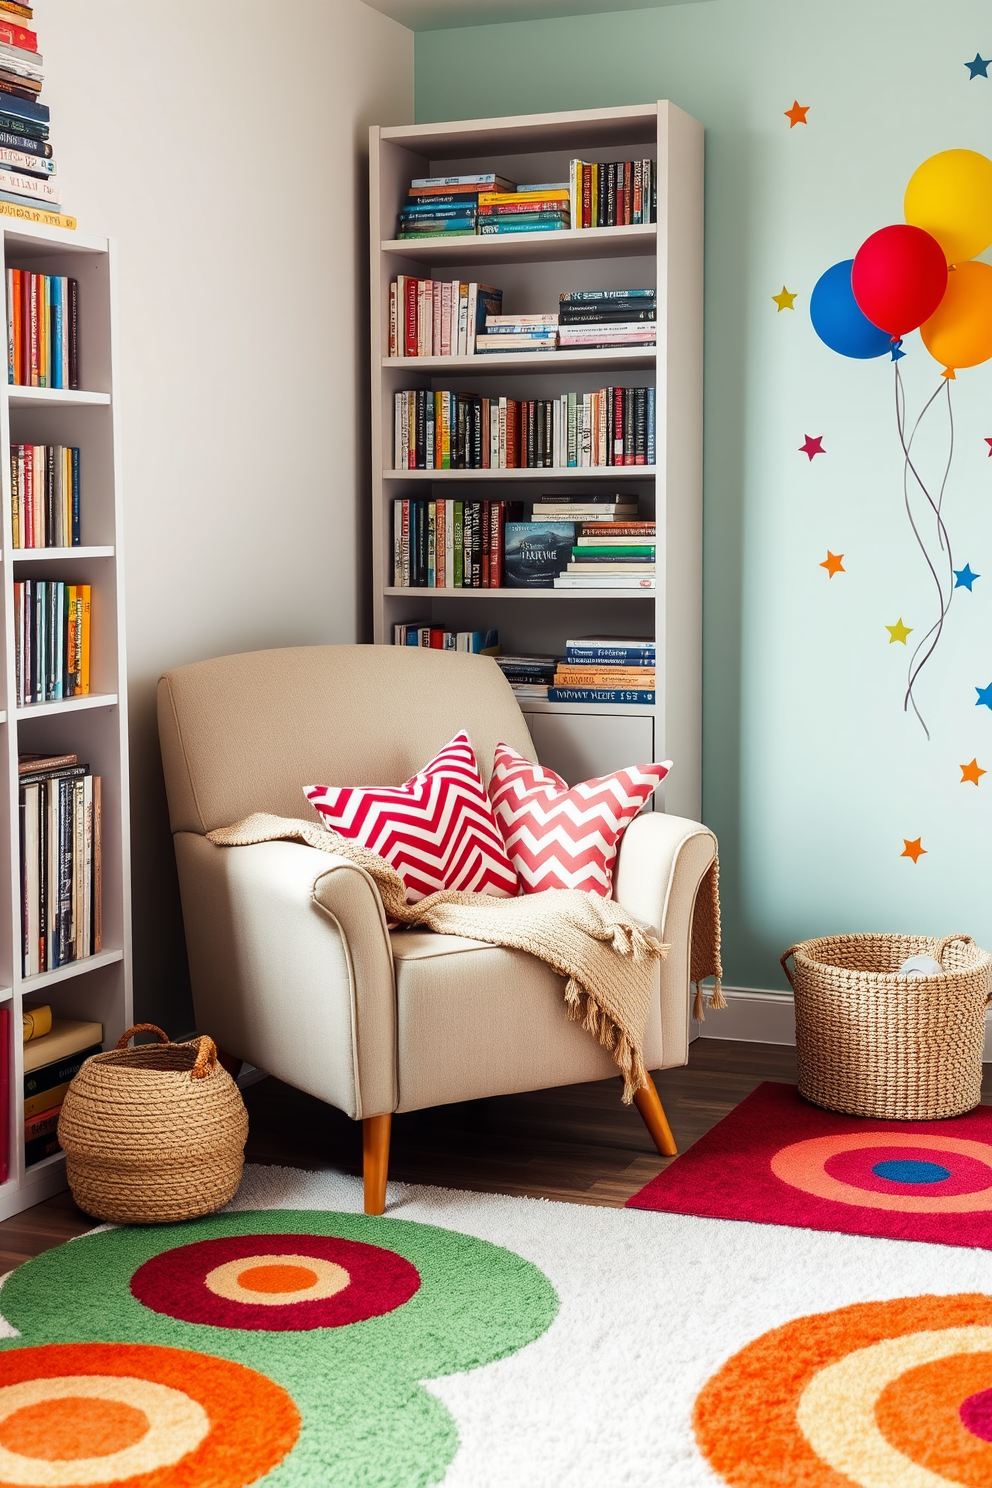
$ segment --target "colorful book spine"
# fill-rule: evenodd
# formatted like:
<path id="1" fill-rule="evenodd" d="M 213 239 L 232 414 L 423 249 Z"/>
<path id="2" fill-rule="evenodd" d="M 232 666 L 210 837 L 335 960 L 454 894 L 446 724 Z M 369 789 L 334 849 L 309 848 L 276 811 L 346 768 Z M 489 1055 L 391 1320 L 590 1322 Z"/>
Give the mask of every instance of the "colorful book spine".
<path id="1" fill-rule="evenodd" d="M 593 688 L 549 687 L 547 697 L 549 702 L 568 703 L 604 703 L 650 705 L 655 704 L 655 692 L 652 690 Z"/>
<path id="2" fill-rule="evenodd" d="M 66 277 L 36 274 L 28 270 L 7 269 L 7 314 L 8 382 L 15 385 L 76 389 L 78 384 L 78 281 Z"/>
<path id="3" fill-rule="evenodd" d="M 43 547 L 61 548 L 80 546 L 80 451 L 78 447 L 21 445 L 15 444 L 10 447 L 10 467 L 12 546 L 16 549 Z"/>
<path id="4" fill-rule="evenodd" d="M 86 695 L 90 692 L 90 637 L 92 596 L 90 585 L 72 585 L 57 581 L 38 579 L 14 582 L 15 662 L 15 686 L 19 706 L 57 701 L 63 698 Z"/>
<path id="5" fill-rule="evenodd" d="M 23 776 L 19 787 L 22 971 L 26 978 L 92 955 L 101 947 L 97 905 L 101 895 L 102 855 L 96 809 L 98 778 L 84 764 Z M 47 1088 L 38 1071 L 25 1095 L 34 1097 Z M 72 1070 L 52 1082 L 58 1084 L 71 1078 Z"/>

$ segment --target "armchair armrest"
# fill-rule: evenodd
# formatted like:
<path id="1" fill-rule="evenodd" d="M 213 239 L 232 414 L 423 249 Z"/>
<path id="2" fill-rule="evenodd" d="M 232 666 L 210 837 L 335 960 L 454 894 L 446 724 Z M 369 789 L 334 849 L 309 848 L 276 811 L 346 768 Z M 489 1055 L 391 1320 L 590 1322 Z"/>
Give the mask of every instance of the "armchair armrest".
<path id="1" fill-rule="evenodd" d="M 691 820 L 656 812 L 640 815 L 625 829 L 614 873 L 614 898 L 633 914 L 652 927 L 671 948 L 660 969 L 661 1041 L 665 1066 L 685 1062 L 688 1052 L 692 923 L 697 891 L 717 852 L 716 838 L 708 828 Z"/>
<path id="2" fill-rule="evenodd" d="M 355 1120 L 394 1110 L 397 1102 L 395 993 L 391 949 L 381 901 L 370 877 L 348 860 L 295 843 L 271 842 L 239 847 L 218 847 L 196 833 L 177 832 L 175 841 L 197 1025 L 229 1052 L 342 1109 Z"/>

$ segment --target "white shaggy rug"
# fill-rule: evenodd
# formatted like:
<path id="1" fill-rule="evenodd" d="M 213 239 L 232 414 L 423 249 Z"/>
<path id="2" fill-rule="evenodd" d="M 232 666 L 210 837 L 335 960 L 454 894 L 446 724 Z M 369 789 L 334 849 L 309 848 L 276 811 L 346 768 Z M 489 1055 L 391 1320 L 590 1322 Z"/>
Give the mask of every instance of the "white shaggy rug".
<path id="1" fill-rule="evenodd" d="M 769 1330 L 806 1314 L 920 1294 L 992 1293 L 992 1252 L 759 1225 L 487 1195 L 390 1183 L 386 1217 L 448 1228 L 506 1247 L 540 1268 L 558 1293 L 561 1308 L 545 1334 L 512 1356 L 465 1373 L 426 1382 L 426 1387 L 446 1405 L 457 1426 L 459 1447 L 443 1481 L 447 1488 L 613 1488 L 650 1482 L 674 1488 L 725 1482 L 700 1455 L 692 1429 L 693 1404 L 709 1378 L 738 1350 Z M 250 1166 L 231 1210 L 287 1208 L 362 1212 L 361 1182 L 334 1173 Z M 920 1482 L 906 1459 L 907 1475 L 876 1477 L 870 1465 L 845 1481 L 897 1485 Z M 958 1480 L 927 1473 L 930 1485 Z"/>

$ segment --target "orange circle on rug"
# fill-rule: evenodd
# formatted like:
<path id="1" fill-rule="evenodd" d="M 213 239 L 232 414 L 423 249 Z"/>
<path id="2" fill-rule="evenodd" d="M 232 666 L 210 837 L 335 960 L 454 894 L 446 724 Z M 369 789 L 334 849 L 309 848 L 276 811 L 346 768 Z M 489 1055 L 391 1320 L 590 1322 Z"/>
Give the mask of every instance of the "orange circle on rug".
<path id="1" fill-rule="evenodd" d="M 142 1344 L 88 1343 L 16 1348 L 0 1354 L 0 1482 L 7 1488 L 65 1488 L 83 1484 L 96 1488 L 173 1488 L 243 1488 L 263 1477 L 285 1457 L 297 1440 L 301 1423 L 297 1408 L 283 1387 L 243 1365 L 191 1351 Z"/>
<path id="2" fill-rule="evenodd" d="M 992 1370 L 992 1298 L 978 1293 L 949 1296 L 921 1296 L 855 1305 L 794 1320 L 759 1337 L 727 1361 L 697 1395 L 693 1420 L 697 1441 L 710 1466 L 735 1488 L 865 1488 L 885 1488 L 929 1472 L 928 1484 L 985 1485 L 992 1481 L 991 1426 Z M 981 1465 L 980 1475 L 961 1476 Z"/>
<path id="3" fill-rule="evenodd" d="M 254 1292 L 277 1294 L 295 1293 L 314 1287 L 319 1279 L 317 1273 L 310 1268 L 296 1265 L 258 1265 L 240 1272 L 237 1279 L 241 1287 Z"/>

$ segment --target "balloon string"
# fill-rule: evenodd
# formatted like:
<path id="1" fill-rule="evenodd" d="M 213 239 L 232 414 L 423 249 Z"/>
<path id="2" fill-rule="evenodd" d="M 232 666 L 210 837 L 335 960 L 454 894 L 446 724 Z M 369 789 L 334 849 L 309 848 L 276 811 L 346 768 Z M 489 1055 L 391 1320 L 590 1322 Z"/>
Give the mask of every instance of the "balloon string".
<path id="1" fill-rule="evenodd" d="M 918 643 L 909 661 L 906 692 L 904 698 L 904 710 L 912 709 L 929 741 L 930 733 L 916 703 L 914 688 L 923 668 L 933 654 L 940 639 L 953 594 L 953 564 L 949 537 L 940 509 L 950 470 L 953 453 L 953 418 L 949 382 L 947 382 L 948 412 L 950 434 L 947 460 L 937 503 L 933 499 L 912 458 L 911 449 L 922 420 L 939 395 L 940 386 L 923 407 L 907 441 L 906 432 L 905 393 L 899 366 L 895 363 L 895 403 L 897 430 L 904 457 L 903 484 L 904 505 L 911 528 L 937 589 L 940 612 L 939 617 Z M 939 546 L 946 555 L 949 569 L 948 590 L 946 598 L 942 582 L 913 514 L 910 496 L 910 472 L 935 517 Z"/>

